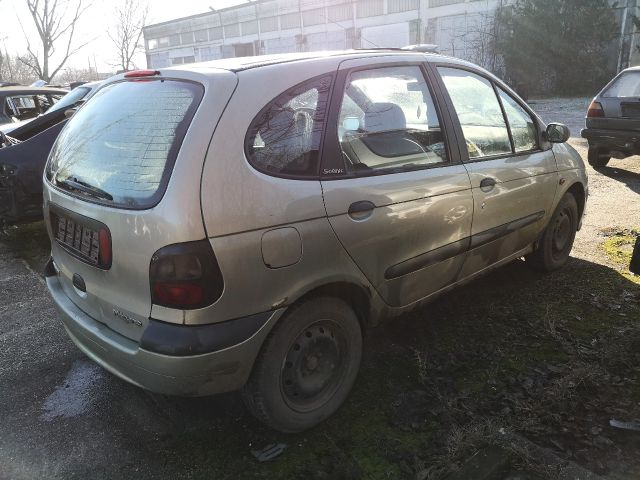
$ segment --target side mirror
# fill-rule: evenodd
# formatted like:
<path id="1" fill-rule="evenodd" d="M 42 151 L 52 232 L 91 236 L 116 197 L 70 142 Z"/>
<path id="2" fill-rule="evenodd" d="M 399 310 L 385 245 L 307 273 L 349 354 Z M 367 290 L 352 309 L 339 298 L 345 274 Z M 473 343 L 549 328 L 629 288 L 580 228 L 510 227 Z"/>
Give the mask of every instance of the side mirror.
<path id="1" fill-rule="evenodd" d="M 569 139 L 570 135 L 570 131 L 568 127 L 562 124 L 558 123 L 550 123 L 546 129 L 546 136 L 548 141 L 552 143 L 564 143 Z"/>

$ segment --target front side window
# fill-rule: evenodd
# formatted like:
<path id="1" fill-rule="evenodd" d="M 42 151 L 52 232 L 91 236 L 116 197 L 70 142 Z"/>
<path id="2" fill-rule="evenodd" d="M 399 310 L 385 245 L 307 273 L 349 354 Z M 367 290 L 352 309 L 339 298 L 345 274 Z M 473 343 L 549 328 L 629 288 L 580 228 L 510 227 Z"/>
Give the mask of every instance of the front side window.
<path id="1" fill-rule="evenodd" d="M 324 76 L 296 86 L 279 96 L 263 109 L 253 121 L 248 130 L 246 140 L 246 153 L 251 165 L 262 172 L 276 176 L 296 176 L 317 178 L 320 146 L 323 128 L 325 124 L 329 93 L 332 77 Z"/>
<path id="2" fill-rule="evenodd" d="M 382 170 L 398 171 L 416 169 L 447 162 L 447 155 L 439 119 L 433 100 L 422 72 L 418 66 L 387 67 L 353 72 L 349 77 L 344 90 L 338 122 L 338 135 L 346 170 L 358 174 L 372 174 Z"/>
<path id="3" fill-rule="evenodd" d="M 531 115 L 514 99 L 500 88 L 498 88 L 499 95 L 508 121 L 512 136 L 515 150 L 517 152 L 522 152 L 537 149 L 537 130 L 535 122 Z"/>
<path id="4" fill-rule="evenodd" d="M 483 77 L 467 71 L 455 68 L 439 67 L 438 69 L 453 104 L 463 132 L 470 159 L 477 159 L 491 156 L 508 154 L 512 152 L 507 126 L 497 97 L 491 83 Z"/>

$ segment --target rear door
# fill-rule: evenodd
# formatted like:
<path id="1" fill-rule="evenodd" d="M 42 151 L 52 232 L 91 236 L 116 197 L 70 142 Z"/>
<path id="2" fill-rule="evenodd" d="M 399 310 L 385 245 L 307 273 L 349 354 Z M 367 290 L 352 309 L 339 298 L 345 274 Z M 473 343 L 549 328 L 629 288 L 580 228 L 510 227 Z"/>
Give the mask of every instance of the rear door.
<path id="1" fill-rule="evenodd" d="M 332 102 L 323 155 L 322 186 L 328 218 L 340 241 L 358 266 L 389 305 L 404 306 L 439 290 L 453 282 L 461 267 L 468 244 L 472 214 L 472 198 L 469 178 L 449 137 L 450 118 L 438 105 L 436 95 L 422 63 L 391 62 L 382 57 L 377 59 L 349 60 L 341 64 Z"/>
<path id="2" fill-rule="evenodd" d="M 473 192 L 474 212 L 471 236 L 470 251 L 461 274 L 463 278 L 501 261 L 535 241 L 551 214 L 551 209 L 558 183 L 558 176 L 555 158 L 551 149 L 543 150 L 541 146 L 538 122 L 523 104 L 504 89 L 479 72 L 457 66 L 440 65 L 437 70 L 444 89 L 448 94 L 448 102 L 458 124 L 458 138 L 463 139 L 459 149 L 464 150 L 463 160 L 469 173 Z"/>

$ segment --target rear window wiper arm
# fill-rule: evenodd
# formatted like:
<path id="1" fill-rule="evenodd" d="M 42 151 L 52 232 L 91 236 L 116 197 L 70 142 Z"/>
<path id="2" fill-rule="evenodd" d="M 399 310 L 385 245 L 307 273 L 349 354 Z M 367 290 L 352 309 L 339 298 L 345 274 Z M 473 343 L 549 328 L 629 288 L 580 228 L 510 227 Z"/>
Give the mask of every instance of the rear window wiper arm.
<path id="1" fill-rule="evenodd" d="M 80 180 L 75 177 L 70 177 L 66 179 L 61 181 L 57 181 L 56 184 L 60 184 L 65 185 L 73 189 L 86 193 L 95 197 L 113 201 L 113 196 L 104 190 L 103 190 L 98 187 L 91 185 L 84 181 Z"/>

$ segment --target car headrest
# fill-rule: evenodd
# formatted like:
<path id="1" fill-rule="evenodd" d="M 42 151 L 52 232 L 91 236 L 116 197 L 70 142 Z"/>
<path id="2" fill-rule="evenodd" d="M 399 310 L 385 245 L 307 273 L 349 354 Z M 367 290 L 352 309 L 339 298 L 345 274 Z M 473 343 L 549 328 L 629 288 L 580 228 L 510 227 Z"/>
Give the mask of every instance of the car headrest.
<path id="1" fill-rule="evenodd" d="M 406 128 L 406 118 L 402 109 L 397 105 L 393 103 L 383 102 L 371 103 L 365 112 L 364 123 L 365 130 L 369 133 L 373 133 L 391 130 L 400 130 Z"/>

